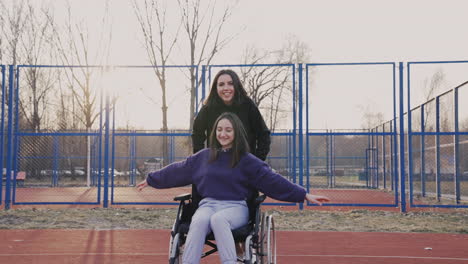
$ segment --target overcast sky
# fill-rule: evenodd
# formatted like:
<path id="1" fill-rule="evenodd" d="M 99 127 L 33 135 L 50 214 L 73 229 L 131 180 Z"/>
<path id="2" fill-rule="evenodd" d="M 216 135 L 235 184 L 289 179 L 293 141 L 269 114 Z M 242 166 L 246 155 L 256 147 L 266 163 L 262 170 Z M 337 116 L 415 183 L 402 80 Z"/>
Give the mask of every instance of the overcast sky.
<path id="1" fill-rule="evenodd" d="M 468 21 L 465 16 L 468 9 L 468 1 L 460 0 L 394 0 L 390 1 L 368 0 L 239 0 L 226 27 L 226 33 L 238 33 L 237 37 L 228 46 L 217 58 L 218 62 L 238 63 L 243 50 L 248 44 L 272 50 L 280 48 L 288 36 L 292 34 L 308 45 L 311 51 L 311 59 L 316 62 L 371 61 L 455 60 L 468 59 Z M 141 39 L 129 0 L 110 1 L 113 24 L 115 52 L 112 61 L 119 63 L 134 63 L 146 58 L 128 54 L 129 49 L 136 53 L 139 48 L 137 40 Z M 99 11 L 98 0 L 72 1 L 76 11 L 84 15 L 89 19 Z M 225 2 L 233 3 L 233 0 L 219 1 L 221 5 Z"/>
<path id="2" fill-rule="evenodd" d="M 225 28 L 227 35 L 238 34 L 216 58 L 214 63 L 223 64 L 235 64 L 240 63 L 243 51 L 248 45 L 267 50 L 276 50 L 282 47 L 286 39 L 292 35 L 302 42 L 306 43 L 310 50 L 310 62 L 382 62 L 452 60 L 468 60 L 468 21 L 466 14 L 468 10 L 468 1 L 460 0 L 395 0 L 389 1 L 365 0 L 240 0 L 235 7 L 232 16 Z M 313 94 L 322 96 L 310 98 L 311 110 L 314 114 L 309 117 L 313 128 L 358 128 L 362 123 L 358 116 L 363 116 L 363 109 L 384 113 L 385 120 L 393 118 L 391 70 L 382 71 L 376 68 L 347 72 L 348 68 L 340 73 L 316 71 Z M 116 64 L 147 64 L 144 51 L 141 47 L 141 35 L 132 10 L 126 1 L 111 1 L 111 15 L 113 23 L 113 47 L 110 62 Z M 430 68 L 418 76 L 414 74 L 412 83 L 414 98 L 412 107 L 423 102 L 423 84 L 442 66 L 438 65 Z M 468 70 L 464 65 L 454 69 L 443 69 L 446 76 L 445 91 L 467 79 L 460 73 Z M 75 1 L 88 15 L 96 1 Z M 170 15 L 174 25 L 179 18 L 175 15 Z M 219 1 L 220 6 L 234 1 Z M 353 94 L 358 96 L 356 100 L 348 100 Z M 169 10 L 169 14 L 177 14 L 178 10 Z M 336 97 L 337 93 L 346 96 Z M 182 41 L 180 49 L 185 47 Z M 177 60 L 177 64 L 183 63 Z"/>
<path id="3" fill-rule="evenodd" d="M 441 60 L 468 59 L 468 20 L 465 15 L 468 10 L 468 1 L 460 0 L 394 0 L 390 1 L 370 0 L 259 0 L 240 0 L 235 10 L 228 28 L 231 32 L 240 31 L 239 35 L 228 48 L 234 60 L 239 57 L 245 45 L 250 44 L 271 49 L 279 48 L 289 34 L 293 34 L 310 46 L 312 60 L 324 62 L 331 61 L 378 61 Z"/>
<path id="4" fill-rule="evenodd" d="M 310 50 L 310 62 L 382 62 L 452 60 L 468 60 L 468 1 L 460 0 L 395 0 L 389 1 L 367 0 L 239 0 L 225 29 L 226 34 L 236 36 L 216 58 L 214 64 L 235 64 L 240 63 L 243 51 L 248 45 L 267 50 L 275 50 L 281 48 L 288 37 L 293 36 L 307 44 Z M 112 23 L 112 46 L 108 64 L 127 65 L 148 65 L 146 54 L 141 44 L 141 32 L 129 0 L 112 0 L 110 4 L 110 15 Z M 320 123 L 319 128 L 343 126 L 343 113 L 356 116 L 359 107 L 376 107 L 375 111 L 386 112 L 386 118 L 392 118 L 391 100 L 386 102 L 372 101 L 370 93 L 362 99 L 369 102 L 368 106 L 351 106 L 353 111 L 342 107 L 336 117 L 326 116 L 329 111 L 325 109 L 321 114 L 327 123 Z M 99 23 L 105 1 L 91 0 L 72 1 L 73 13 L 87 22 L 90 28 L 97 28 Z M 446 78 L 446 87 L 452 87 L 460 83 L 464 78 L 450 72 L 466 72 L 466 67 L 453 70 L 445 70 Z M 330 98 L 340 90 L 333 91 L 328 88 L 330 94 L 325 94 L 331 101 L 322 100 L 314 105 L 322 109 L 327 105 L 336 104 L 338 109 L 344 103 Z M 56 13 L 59 17 L 65 13 L 62 8 L 64 1 L 50 1 L 54 4 Z M 178 10 L 174 9 L 168 11 L 172 27 L 178 21 Z M 432 67 L 425 76 L 414 77 L 420 84 L 438 69 Z M 385 79 L 385 97 L 392 97 L 390 79 Z M 336 89 L 354 86 L 348 82 L 335 85 Z M 356 84 L 363 85 L 363 81 L 359 79 L 359 73 L 353 73 Z M 220 5 L 233 4 L 234 0 L 218 1 Z M 341 120 L 338 125 L 330 125 L 334 118 Z M 375 80 L 370 80 L 369 87 L 377 87 Z M 183 60 L 174 59 L 174 64 L 184 64 Z M 327 82 L 325 78 L 316 82 Z M 387 109 L 376 109 L 385 105 Z M 177 5 L 175 0 L 168 4 Z M 331 74 L 332 78 L 337 79 L 337 75 Z M 178 48 L 185 49 L 184 43 Z M 373 79 L 383 80 L 380 76 Z M 421 99 L 413 104 L 422 103 Z M 344 119 L 356 123 L 349 118 Z M 390 78 L 386 72 L 385 78 Z M 360 93 L 367 93 L 365 89 Z"/>

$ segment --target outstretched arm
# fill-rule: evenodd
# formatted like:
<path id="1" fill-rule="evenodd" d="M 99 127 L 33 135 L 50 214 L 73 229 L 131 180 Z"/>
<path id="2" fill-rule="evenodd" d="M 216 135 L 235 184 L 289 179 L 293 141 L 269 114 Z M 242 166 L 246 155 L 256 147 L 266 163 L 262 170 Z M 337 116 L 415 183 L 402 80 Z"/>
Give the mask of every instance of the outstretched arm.
<path id="1" fill-rule="evenodd" d="M 175 162 L 159 170 L 154 171 L 149 173 L 146 179 L 139 183 L 136 187 L 140 191 L 149 186 L 160 189 L 171 188 L 175 187 L 184 186 L 192 183 L 193 163 L 196 163 L 197 155 L 192 155 L 183 161 Z"/>
<path id="2" fill-rule="evenodd" d="M 330 201 L 328 197 L 316 195 L 308 194 L 306 190 L 302 187 L 289 181 L 279 174 L 273 171 L 266 163 L 261 161 L 248 153 L 240 167 L 242 168 L 243 172 L 250 176 L 248 178 L 253 188 L 258 190 L 270 197 L 277 200 L 290 202 L 301 203 L 306 200 L 312 203 L 320 205 L 324 202 Z"/>
<path id="3" fill-rule="evenodd" d="M 323 202 L 328 202 L 331 200 L 328 197 L 324 196 L 308 194 L 306 194 L 305 199 L 311 203 L 317 204 L 321 206 Z"/>

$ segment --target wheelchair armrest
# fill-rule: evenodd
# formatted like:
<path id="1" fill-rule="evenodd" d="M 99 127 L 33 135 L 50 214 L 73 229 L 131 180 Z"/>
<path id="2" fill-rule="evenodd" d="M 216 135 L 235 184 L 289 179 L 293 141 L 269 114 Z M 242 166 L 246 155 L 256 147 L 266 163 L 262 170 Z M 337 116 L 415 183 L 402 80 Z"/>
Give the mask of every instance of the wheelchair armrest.
<path id="1" fill-rule="evenodd" d="M 191 199 L 191 193 L 187 193 L 179 195 L 175 197 L 174 196 L 174 201 L 183 201 Z"/>
<path id="2" fill-rule="evenodd" d="M 255 199 L 255 206 L 257 206 L 264 202 L 265 198 L 266 200 L 266 196 L 267 195 L 263 194 L 259 196 Z"/>

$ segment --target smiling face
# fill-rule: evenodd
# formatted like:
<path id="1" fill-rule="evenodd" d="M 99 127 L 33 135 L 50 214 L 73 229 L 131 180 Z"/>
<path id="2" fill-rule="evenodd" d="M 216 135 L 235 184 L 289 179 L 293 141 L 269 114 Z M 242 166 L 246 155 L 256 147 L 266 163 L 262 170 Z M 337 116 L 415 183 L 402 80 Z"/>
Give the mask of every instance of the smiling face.
<path id="1" fill-rule="evenodd" d="M 234 135 L 234 131 L 233 126 L 229 120 L 227 119 L 221 119 L 218 123 L 216 129 L 216 138 L 223 149 L 228 149 L 232 147 L 235 136 Z"/>
<path id="2" fill-rule="evenodd" d="M 223 74 L 219 76 L 217 83 L 217 94 L 226 105 L 231 105 L 233 101 L 235 90 L 231 76 L 228 74 Z"/>

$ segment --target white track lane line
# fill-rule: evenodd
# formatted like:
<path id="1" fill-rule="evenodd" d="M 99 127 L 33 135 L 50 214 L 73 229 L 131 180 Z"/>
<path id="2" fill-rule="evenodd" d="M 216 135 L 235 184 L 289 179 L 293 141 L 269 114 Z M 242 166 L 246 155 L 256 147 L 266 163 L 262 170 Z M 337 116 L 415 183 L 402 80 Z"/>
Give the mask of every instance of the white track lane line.
<path id="1" fill-rule="evenodd" d="M 110 255 L 119 256 L 167 256 L 167 253 L 34 253 L 30 254 L 26 253 L 19 253 L 15 254 L 0 254 L 0 257 L 17 256 L 112 256 Z M 316 257 L 339 258 L 379 258 L 402 259 L 419 259 L 442 260 L 468 261 L 468 258 L 461 258 L 439 257 L 428 257 L 406 256 L 382 256 L 360 255 L 305 255 L 286 255 L 277 255 L 277 257 Z"/>
<path id="2" fill-rule="evenodd" d="M 468 261 L 468 258 L 461 258 L 441 257 L 427 257 L 407 256 L 382 256 L 362 255 L 277 255 L 279 258 L 279 256 L 284 257 L 331 257 L 352 258 L 381 258 L 402 259 L 425 259 L 444 260 L 451 260 Z"/>

